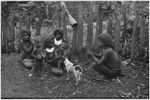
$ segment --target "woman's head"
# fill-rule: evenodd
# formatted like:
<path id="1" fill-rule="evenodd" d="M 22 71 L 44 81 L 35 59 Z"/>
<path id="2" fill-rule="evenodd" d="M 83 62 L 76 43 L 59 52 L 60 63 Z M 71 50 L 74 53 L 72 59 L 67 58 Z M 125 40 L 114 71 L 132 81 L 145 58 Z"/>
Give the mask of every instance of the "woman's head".
<path id="1" fill-rule="evenodd" d="M 54 36 L 56 39 L 57 40 L 63 39 L 63 31 L 58 29 L 54 31 Z"/>
<path id="2" fill-rule="evenodd" d="M 100 34 L 98 37 L 98 38 L 100 45 L 102 45 L 104 47 L 112 47 L 110 48 L 114 49 L 114 44 L 112 39 L 110 35 L 108 34 Z"/>
<path id="3" fill-rule="evenodd" d="M 31 34 L 31 32 L 27 31 L 22 31 L 21 36 L 24 41 L 29 41 Z"/>

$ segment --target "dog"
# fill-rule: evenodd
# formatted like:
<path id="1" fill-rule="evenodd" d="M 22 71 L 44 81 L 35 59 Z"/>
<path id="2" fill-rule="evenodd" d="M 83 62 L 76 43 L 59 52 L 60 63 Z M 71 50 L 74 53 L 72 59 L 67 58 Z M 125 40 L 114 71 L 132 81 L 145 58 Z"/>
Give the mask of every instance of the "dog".
<path id="1" fill-rule="evenodd" d="M 76 86 L 79 82 L 80 80 L 81 82 L 82 74 L 82 69 L 80 65 L 73 65 L 75 64 L 71 62 L 66 58 L 64 58 L 64 63 L 66 68 L 67 74 L 67 80 L 69 80 L 69 72 L 73 73 L 75 77 L 76 81 Z"/>

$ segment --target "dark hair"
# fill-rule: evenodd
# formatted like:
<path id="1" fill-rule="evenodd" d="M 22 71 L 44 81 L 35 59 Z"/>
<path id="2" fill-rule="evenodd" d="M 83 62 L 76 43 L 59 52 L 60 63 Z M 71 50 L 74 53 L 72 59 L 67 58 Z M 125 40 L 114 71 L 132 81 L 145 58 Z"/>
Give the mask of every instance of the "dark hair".
<path id="1" fill-rule="evenodd" d="M 51 38 L 47 38 L 44 43 L 44 48 L 52 48 L 54 45 L 54 40 Z"/>
<path id="2" fill-rule="evenodd" d="M 108 34 L 101 34 L 98 36 L 98 40 L 99 39 L 103 42 L 105 47 L 111 47 L 113 50 L 115 47 L 113 41 L 110 35 Z"/>
<path id="3" fill-rule="evenodd" d="M 35 36 L 34 38 L 34 42 L 37 43 L 42 43 L 42 37 L 40 36 Z"/>
<path id="4" fill-rule="evenodd" d="M 54 34 L 54 37 L 59 34 L 61 37 L 62 39 L 63 37 L 63 31 L 58 29 L 56 29 L 53 34 Z"/>
<path id="5" fill-rule="evenodd" d="M 30 31 L 26 31 L 24 29 L 21 33 L 22 38 L 24 34 L 26 34 L 30 37 L 31 36 L 31 32 Z"/>

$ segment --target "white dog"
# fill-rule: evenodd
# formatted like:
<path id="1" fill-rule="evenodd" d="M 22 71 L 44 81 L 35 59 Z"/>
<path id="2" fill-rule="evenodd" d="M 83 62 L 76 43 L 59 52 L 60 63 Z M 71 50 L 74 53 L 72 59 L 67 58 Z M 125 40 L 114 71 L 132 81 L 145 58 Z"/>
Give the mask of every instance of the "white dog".
<path id="1" fill-rule="evenodd" d="M 76 79 L 76 86 L 78 84 L 81 79 L 82 75 L 82 69 L 80 65 L 75 65 L 74 67 L 74 63 L 70 62 L 66 57 L 64 61 L 64 62 L 67 72 L 68 75 L 67 80 L 69 79 L 69 72 L 72 72 L 74 75 Z"/>

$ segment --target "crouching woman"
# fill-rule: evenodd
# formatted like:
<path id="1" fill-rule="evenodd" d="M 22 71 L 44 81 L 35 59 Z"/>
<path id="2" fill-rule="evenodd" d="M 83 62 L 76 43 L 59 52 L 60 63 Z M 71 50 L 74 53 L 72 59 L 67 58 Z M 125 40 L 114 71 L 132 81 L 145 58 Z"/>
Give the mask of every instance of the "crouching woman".
<path id="1" fill-rule="evenodd" d="M 89 56 L 91 56 L 95 63 L 93 67 L 94 70 L 102 74 L 107 78 L 114 78 L 118 76 L 121 76 L 121 69 L 120 64 L 121 66 L 121 61 L 118 55 L 114 49 L 114 45 L 111 37 L 107 34 L 102 34 L 98 37 L 99 45 L 101 45 L 103 49 L 102 51 L 104 51 L 100 54 L 94 54 L 91 52 L 90 51 L 88 52 Z"/>

